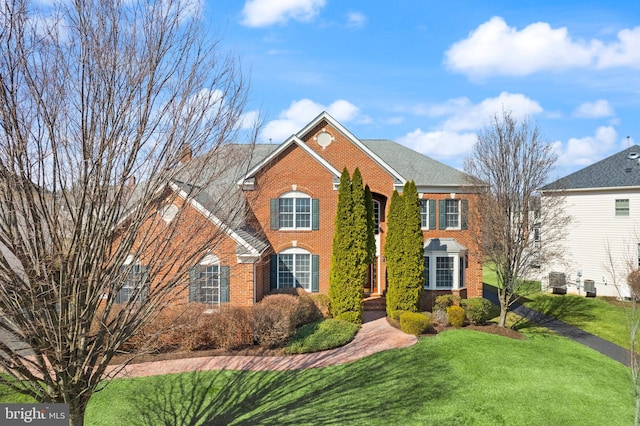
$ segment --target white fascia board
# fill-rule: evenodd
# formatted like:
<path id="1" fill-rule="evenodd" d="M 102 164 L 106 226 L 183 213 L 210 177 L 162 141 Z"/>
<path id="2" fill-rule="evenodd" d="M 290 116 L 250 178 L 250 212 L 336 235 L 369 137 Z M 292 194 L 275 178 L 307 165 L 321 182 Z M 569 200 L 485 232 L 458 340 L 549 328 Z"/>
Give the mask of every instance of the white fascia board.
<path id="1" fill-rule="evenodd" d="M 255 166 L 242 178 L 238 181 L 238 185 L 242 185 L 245 180 L 253 176 L 261 169 L 270 163 L 275 158 L 286 149 L 293 144 L 296 144 L 327 169 L 334 175 L 338 177 L 342 174 L 339 171 L 323 158 L 314 151 L 297 136 L 293 135 L 288 140 L 284 142 L 266 158 L 261 162 Z"/>
<path id="2" fill-rule="evenodd" d="M 256 249 L 224 223 L 224 222 L 214 215 L 193 198 L 189 198 L 187 193 L 172 182 L 170 185 L 173 190 L 177 192 L 180 197 L 181 197 L 196 209 L 200 213 L 239 244 L 246 248 L 254 256 L 259 256 L 260 254 Z"/>
<path id="3" fill-rule="evenodd" d="M 640 186 L 621 186 L 617 187 L 598 187 L 584 188 L 562 189 L 555 189 L 539 190 L 542 194 L 547 193 L 557 193 L 580 192 L 615 192 L 636 191 L 640 190 Z"/>

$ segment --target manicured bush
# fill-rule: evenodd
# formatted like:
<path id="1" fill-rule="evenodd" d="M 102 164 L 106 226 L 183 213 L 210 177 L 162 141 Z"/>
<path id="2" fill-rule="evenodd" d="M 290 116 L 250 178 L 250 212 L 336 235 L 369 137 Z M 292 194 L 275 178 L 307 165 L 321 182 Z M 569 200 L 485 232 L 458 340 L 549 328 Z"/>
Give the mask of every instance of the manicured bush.
<path id="1" fill-rule="evenodd" d="M 450 325 L 456 327 L 460 327 L 464 324 L 465 316 L 465 312 L 463 308 L 459 306 L 453 305 L 446 308 L 447 317 Z"/>
<path id="2" fill-rule="evenodd" d="M 292 335 L 300 321 L 299 310 L 298 311 L 299 300 L 296 296 L 284 294 L 274 294 L 265 297 L 261 302 L 254 306 L 253 311 L 253 332 L 255 340 L 259 345 L 266 347 L 275 347 L 284 343 Z"/>
<path id="3" fill-rule="evenodd" d="M 445 311 L 447 307 L 454 305 L 460 305 L 461 300 L 460 296 L 451 294 L 447 294 L 436 297 L 434 305 L 434 310 L 440 310 Z"/>
<path id="4" fill-rule="evenodd" d="M 471 299 L 463 299 L 461 302 L 462 307 L 465 309 L 466 315 L 467 320 L 472 324 L 484 324 L 489 318 L 492 304 L 489 300 L 482 298 L 473 298 Z"/>
<path id="5" fill-rule="evenodd" d="M 430 324 L 430 320 L 428 316 L 422 313 L 407 312 L 403 312 L 400 316 L 400 327 L 403 332 L 417 336 L 418 336 L 428 329 Z"/>
<path id="6" fill-rule="evenodd" d="M 390 317 L 395 321 L 399 321 L 401 315 L 408 312 L 412 312 L 413 311 L 397 310 L 393 310 L 392 312 L 391 310 L 391 315 Z"/>

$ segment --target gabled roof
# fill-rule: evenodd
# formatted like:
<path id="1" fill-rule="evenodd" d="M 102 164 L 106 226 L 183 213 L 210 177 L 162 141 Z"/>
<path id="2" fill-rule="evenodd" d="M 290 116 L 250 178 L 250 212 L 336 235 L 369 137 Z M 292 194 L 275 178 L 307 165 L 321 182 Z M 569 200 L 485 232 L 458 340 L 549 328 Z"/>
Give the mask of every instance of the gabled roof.
<path id="1" fill-rule="evenodd" d="M 238 181 L 238 184 L 241 185 L 247 179 L 252 177 L 263 168 L 268 166 L 274 159 L 289 147 L 294 144 L 297 145 L 323 166 L 336 177 L 339 177 L 341 173 L 327 161 L 314 151 L 296 135 L 291 135 L 285 142 L 278 146 L 265 157 L 250 169 L 243 178 Z"/>
<path id="2" fill-rule="evenodd" d="M 640 145 L 634 145 L 624 150 L 553 182 L 540 189 L 543 191 L 566 190 L 606 189 L 630 187 L 640 187 Z"/>
<path id="3" fill-rule="evenodd" d="M 404 184 L 406 180 L 383 159 L 326 112 L 322 112 L 302 129 L 297 133 L 290 137 L 269 155 L 249 170 L 245 177 L 238 182 L 240 184 L 245 180 L 254 176 L 260 170 L 265 167 L 282 152 L 294 143 L 303 149 L 317 161 L 330 171 L 336 178 L 340 178 L 341 172 L 313 150 L 302 140 L 308 132 L 309 132 L 323 121 L 340 132 L 355 145 L 390 174 L 399 184 Z"/>

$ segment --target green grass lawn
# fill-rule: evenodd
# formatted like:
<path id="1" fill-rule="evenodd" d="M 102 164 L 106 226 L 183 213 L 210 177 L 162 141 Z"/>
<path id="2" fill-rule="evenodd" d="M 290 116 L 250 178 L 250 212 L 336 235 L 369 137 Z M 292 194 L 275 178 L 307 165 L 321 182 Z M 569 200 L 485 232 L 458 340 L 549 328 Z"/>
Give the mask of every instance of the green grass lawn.
<path id="1" fill-rule="evenodd" d="M 610 301 L 603 298 L 588 298 L 576 295 L 558 295 L 538 293 L 527 297 L 528 300 L 525 305 L 562 321 L 576 326 L 586 331 L 624 347 L 630 349 L 630 334 L 628 317 L 630 313 L 629 302 Z"/>
<path id="2" fill-rule="evenodd" d="M 434 424 L 453 425 L 545 425 L 554 424 L 573 425 L 632 424 L 634 401 L 628 369 L 585 347 L 558 336 L 537 334 L 525 340 L 517 340 L 463 329 L 448 331 L 437 336 L 423 338 L 413 347 L 380 353 L 347 365 L 298 371 L 272 372 L 218 371 L 115 380 L 104 390 L 93 397 L 88 410 L 87 425 L 179 425 L 202 424 L 266 425 L 387 425 L 391 424 L 414 425 Z"/>
<path id="3" fill-rule="evenodd" d="M 628 302 L 620 302 L 599 297 L 595 298 L 588 298 L 576 295 L 556 295 L 538 292 L 529 294 L 521 300 L 525 305 L 569 324 L 574 325 L 588 332 L 626 348 L 630 349 L 630 337 L 629 320 L 630 308 Z M 495 272 L 486 265 L 483 269 L 483 282 L 496 287 L 497 280 Z M 513 323 L 515 328 L 522 329 L 536 326 L 525 321 L 516 319 Z"/>

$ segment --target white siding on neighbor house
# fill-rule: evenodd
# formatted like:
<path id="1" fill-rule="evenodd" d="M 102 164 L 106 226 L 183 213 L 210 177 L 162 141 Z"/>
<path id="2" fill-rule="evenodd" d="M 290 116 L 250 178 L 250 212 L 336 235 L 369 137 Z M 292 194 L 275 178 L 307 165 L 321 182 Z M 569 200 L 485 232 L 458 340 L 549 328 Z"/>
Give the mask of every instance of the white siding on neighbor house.
<path id="1" fill-rule="evenodd" d="M 626 282 L 630 261 L 634 267 L 638 267 L 638 245 L 640 241 L 640 188 L 630 189 L 618 188 L 614 190 L 589 190 L 568 192 L 566 198 L 567 212 L 573 217 L 568 232 L 567 239 L 564 245 L 566 249 L 565 264 L 548 265 L 549 271 L 565 272 L 568 283 L 567 292 L 584 294 L 584 280 L 595 280 L 597 296 L 629 297 L 629 293 Z M 616 216 L 616 199 L 629 199 L 629 216 Z M 613 262 L 617 277 L 612 276 L 609 253 Z"/>

